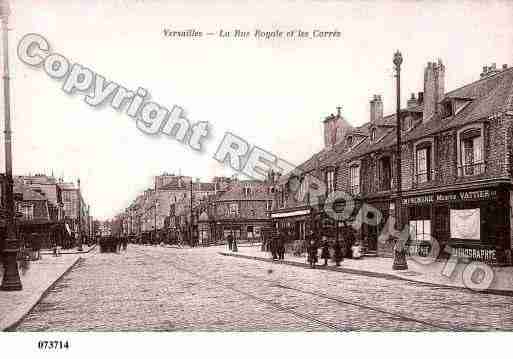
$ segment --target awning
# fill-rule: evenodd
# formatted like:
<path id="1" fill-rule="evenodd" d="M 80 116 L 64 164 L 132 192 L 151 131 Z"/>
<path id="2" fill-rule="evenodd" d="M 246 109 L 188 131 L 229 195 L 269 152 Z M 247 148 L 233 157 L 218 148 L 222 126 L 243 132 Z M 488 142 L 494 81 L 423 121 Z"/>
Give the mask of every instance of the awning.
<path id="1" fill-rule="evenodd" d="M 303 210 L 298 210 L 286 212 L 278 213 L 273 213 L 271 214 L 271 218 L 284 218 L 297 216 L 306 215 L 310 214 L 311 210 L 312 209 L 305 209 Z"/>

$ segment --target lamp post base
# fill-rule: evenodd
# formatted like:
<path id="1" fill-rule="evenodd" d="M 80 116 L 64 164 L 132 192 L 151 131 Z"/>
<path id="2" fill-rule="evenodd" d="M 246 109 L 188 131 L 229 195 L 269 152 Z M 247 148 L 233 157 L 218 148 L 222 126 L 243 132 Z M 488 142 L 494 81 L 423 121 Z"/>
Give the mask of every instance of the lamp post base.
<path id="1" fill-rule="evenodd" d="M 409 268 L 408 267 L 406 259 L 406 251 L 394 251 L 394 261 L 392 269 L 395 270 L 406 270 Z"/>
<path id="2" fill-rule="evenodd" d="M 22 290 L 22 284 L 20 278 L 18 269 L 17 256 L 17 251 L 11 250 L 4 250 L 4 274 L 2 279 L 2 283 L 0 287 L 0 291 L 18 291 Z"/>

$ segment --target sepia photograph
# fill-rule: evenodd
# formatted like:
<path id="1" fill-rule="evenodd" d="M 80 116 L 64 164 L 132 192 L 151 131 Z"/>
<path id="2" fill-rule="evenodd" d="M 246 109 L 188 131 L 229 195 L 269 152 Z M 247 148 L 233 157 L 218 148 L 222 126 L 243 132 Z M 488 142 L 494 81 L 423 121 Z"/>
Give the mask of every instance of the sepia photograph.
<path id="1" fill-rule="evenodd" d="M 240 357 L 353 356 L 427 357 L 435 348 L 450 347 L 446 355 L 481 356 L 506 352 L 513 328 L 513 1 L 432 1 L 282 0 L 278 1 L 194 0 L 0 0 L 1 65 L 0 124 L 0 356 L 54 354 L 139 356 L 158 354 L 148 348 L 172 349 L 171 355 Z"/>

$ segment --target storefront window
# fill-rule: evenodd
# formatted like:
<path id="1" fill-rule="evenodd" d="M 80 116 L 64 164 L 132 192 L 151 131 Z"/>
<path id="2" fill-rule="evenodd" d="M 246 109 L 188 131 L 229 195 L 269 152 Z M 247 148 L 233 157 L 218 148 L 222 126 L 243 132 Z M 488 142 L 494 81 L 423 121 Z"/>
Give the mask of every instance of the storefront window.
<path id="1" fill-rule="evenodd" d="M 480 229 L 480 219 L 481 217 L 480 212 L 480 208 L 474 208 L 470 209 L 450 209 L 450 224 L 451 238 L 467 240 L 480 240 L 481 236 Z"/>
<path id="2" fill-rule="evenodd" d="M 431 241 L 431 220 L 409 220 L 410 232 L 410 239 L 418 241 Z"/>

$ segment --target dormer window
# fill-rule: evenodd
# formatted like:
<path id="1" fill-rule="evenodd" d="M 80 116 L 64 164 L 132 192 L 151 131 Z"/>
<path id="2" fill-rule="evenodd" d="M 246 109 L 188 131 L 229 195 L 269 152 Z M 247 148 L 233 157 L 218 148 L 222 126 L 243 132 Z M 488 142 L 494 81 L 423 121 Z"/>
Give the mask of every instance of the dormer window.
<path id="1" fill-rule="evenodd" d="M 407 115 L 409 116 L 404 117 L 402 123 L 402 131 L 409 131 L 413 126 L 413 118 L 411 115 Z"/>
<path id="2" fill-rule="evenodd" d="M 335 172 L 333 168 L 329 168 L 331 169 L 327 169 L 325 173 L 326 181 L 326 187 L 327 193 L 328 195 L 333 192 L 334 192 L 335 186 L 334 187 L 335 177 Z"/>
<path id="3" fill-rule="evenodd" d="M 442 118 L 446 118 L 452 116 L 453 114 L 453 106 L 452 101 L 445 101 L 442 106 Z"/>
<path id="4" fill-rule="evenodd" d="M 370 134 L 370 141 L 373 142 L 375 141 L 376 137 L 376 129 L 374 128 L 372 128 Z"/>
<path id="5" fill-rule="evenodd" d="M 352 146 L 353 142 L 353 138 L 352 136 L 348 136 L 346 142 L 347 140 L 347 144 L 350 148 Z"/>

